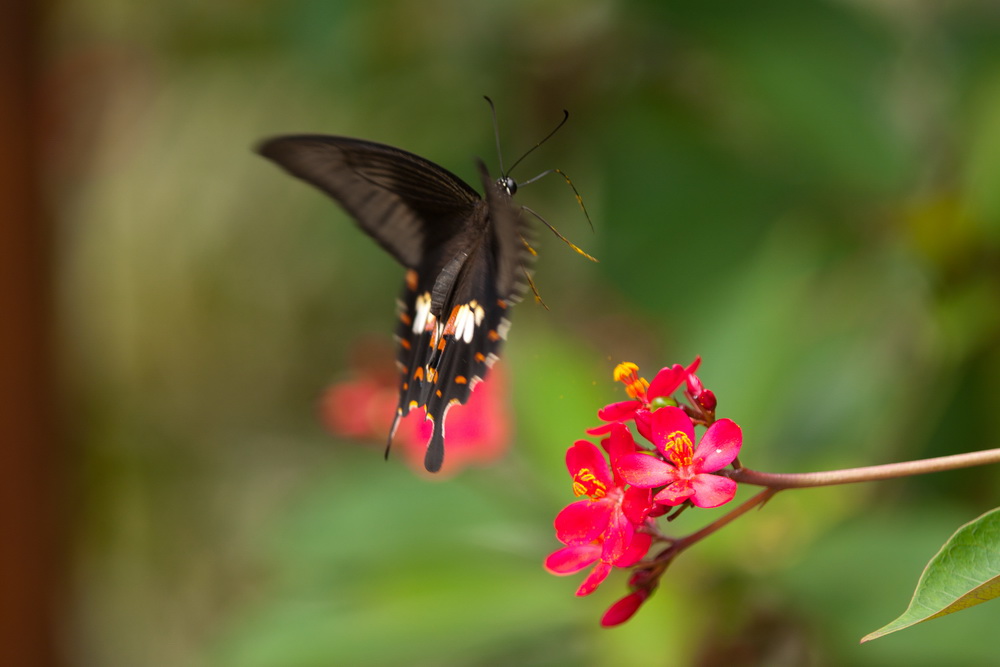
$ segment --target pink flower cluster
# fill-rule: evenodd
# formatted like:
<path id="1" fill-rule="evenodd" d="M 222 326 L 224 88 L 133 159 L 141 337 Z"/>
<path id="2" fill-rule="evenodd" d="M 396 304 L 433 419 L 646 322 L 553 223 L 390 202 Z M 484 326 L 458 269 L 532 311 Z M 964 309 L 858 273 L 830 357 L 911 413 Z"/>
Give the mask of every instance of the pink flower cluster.
<path id="1" fill-rule="evenodd" d="M 701 358 L 686 368 L 678 364 L 662 369 L 650 384 L 639 376 L 637 365 L 626 362 L 615 368 L 614 379 L 623 383 L 630 399 L 605 406 L 597 414 L 606 424 L 587 431 L 592 435 L 604 436 L 599 447 L 586 440 L 579 440 L 567 450 L 566 461 L 576 496 L 586 497 L 563 508 L 554 521 L 557 538 L 564 546 L 545 559 L 546 570 L 557 575 L 572 574 L 594 565 L 576 592 L 580 596 L 592 593 L 614 568 L 639 566 L 656 540 L 661 540 L 653 518 L 666 514 L 668 508 L 686 504 L 706 508 L 717 507 L 734 499 L 737 483 L 717 473 L 735 460 L 743 443 L 740 427 L 728 419 L 715 420 L 716 398 L 711 391 L 705 390 L 695 374 Z M 651 594 L 657 578 L 633 576 L 630 594 L 613 605 L 602 618 L 602 626 L 613 626 L 628 620 Z M 683 385 L 687 404 L 680 404 L 672 395 Z M 635 430 L 650 445 L 637 443 L 627 422 L 633 422 Z M 709 426 L 698 442 L 695 435 L 695 424 Z"/>

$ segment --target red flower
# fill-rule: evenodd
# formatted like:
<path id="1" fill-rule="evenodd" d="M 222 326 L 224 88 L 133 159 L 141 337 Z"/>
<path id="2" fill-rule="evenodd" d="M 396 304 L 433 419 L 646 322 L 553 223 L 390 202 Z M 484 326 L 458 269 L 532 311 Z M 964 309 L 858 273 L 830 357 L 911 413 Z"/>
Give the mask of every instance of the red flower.
<path id="1" fill-rule="evenodd" d="M 589 520 L 596 517 L 598 513 L 592 513 L 595 505 L 589 501 L 583 500 L 567 506 L 556 519 L 557 536 L 566 546 L 552 553 L 545 561 L 545 567 L 550 573 L 558 575 L 569 575 L 595 564 L 576 592 L 579 597 L 592 593 L 607 576 L 613 567 L 629 567 L 640 561 L 646 554 L 652 542 L 652 535 L 632 530 L 626 549 L 616 556 L 611 556 L 607 547 L 608 541 L 602 533 L 587 541 L 586 534 L 593 532 Z"/>
<path id="2" fill-rule="evenodd" d="M 612 463 L 611 467 L 598 447 L 587 441 L 578 441 L 567 451 L 566 460 L 576 495 L 589 497 L 565 507 L 555 519 L 556 537 L 566 546 L 546 558 L 546 568 L 555 575 L 571 574 L 597 562 L 595 567 L 577 591 L 578 596 L 592 593 L 614 566 L 628 567 L 641 560 L 651 545 L 651 536 L 635 530 L 644 524 L 653 506 L 650 490 L 644 488 L 626 487 L 625 481 L 615 472 L 618 461 L 636 451 L 635 442 L 623 424 L 613 424 L 610 437 L 604 441 Z"/>
<path id="3" fill-rule="evenodd" d="M 681 384 L 687 383 L 689 391 L 693 391 L 692 387 L 697 386 L 699 392 L 704 392 L 698 379 L 694 374 L 701 362 L 699 355 L 686 369 L 679 364 L 662 368 L 650 383 L 638 375 L 638 366 L 631 362 L 623 362 L 616 367 L 613 374 L 615 381 L 624 383 L 631 400 L 618 402 L 607 405 L 598 411 L 598 417 L 608 423 L 622 422 L 637 418 L 644 412 L 668 405 L 677 405 L 670 398 Z M 587 430 L 590 435 L 600 435 L 610 431 L 610 423 Z"/>
<path id="4" fill-rule="evenodd" d="M 730 464 L 738 455 L 742 442 L 741 428 L 729 419 L 718 420 L 707 429 L 696 449 L 693 422 L 681 408 L 665 407 L 654 412 L 649 417 L 650 439 L 656 446 L 663 459 L 645 454 L 630 454 L 623 457 L 617 463 L 620 474 L 628 483 L 640 488 L 665 487 L 652 498 L 658 503 L 674 507 L 689 499 L 696 506 L 706 508 L 717 507 L 730 501 L 735 496 L 737 484 L 729 478 L 712 474 Z"/>

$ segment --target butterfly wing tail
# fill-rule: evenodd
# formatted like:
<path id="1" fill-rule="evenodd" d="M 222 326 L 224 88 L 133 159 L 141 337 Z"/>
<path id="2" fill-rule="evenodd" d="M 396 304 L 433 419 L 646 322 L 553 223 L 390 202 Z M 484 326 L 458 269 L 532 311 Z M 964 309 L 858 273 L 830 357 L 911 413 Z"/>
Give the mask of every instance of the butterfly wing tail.
<path id="1" fill-rule="evenodd" d="M 443 465 L 444 455 L 444 419 L 442 414 L 442 418 L 433 420 L 433 432 L 428 444 L 425 455 L 424 464 L 426 470 L 433 473 L 439 471 Z"/>
<path id="2" fill-rule="evenodd" d="M 392 425 L 390 429 L 384 454 L 384 458 L 387 462 L 390 453 L 392 442 L 398 426 L 399 422 L 403 415 L 401 409 L 396 412 Z"/>

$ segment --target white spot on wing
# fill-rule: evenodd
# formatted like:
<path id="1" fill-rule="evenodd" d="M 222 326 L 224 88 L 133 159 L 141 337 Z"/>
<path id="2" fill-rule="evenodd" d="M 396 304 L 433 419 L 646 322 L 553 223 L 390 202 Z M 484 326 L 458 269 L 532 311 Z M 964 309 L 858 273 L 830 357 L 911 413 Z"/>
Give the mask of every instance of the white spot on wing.
<path id="1" fill-rule="evenodd" d="M 415 303 L 415 315 L 413 320 L 412 329 L 413 333 L 417 334 L 421 334 L 425 329 L 430 312 L 431 306 L 431 295 L 426 292 L 417 296 Z"/>
<path id="2" fill-rule="evenodd" d="M 455 335 L 456 339 L 464 340 L 467 344 L 472 342 L 477 322 L 476 314 L 471 309 L 469 305 L 464 305 L 459 308 L 456 316 L 455 329 Z"/>
<path id="3" fill-rule="evenodd" d="M 511 324 L 509 319 L 502 318 L 498 325 L 496 330 L 498 335 L 501 339 L 506 340 Z"/>

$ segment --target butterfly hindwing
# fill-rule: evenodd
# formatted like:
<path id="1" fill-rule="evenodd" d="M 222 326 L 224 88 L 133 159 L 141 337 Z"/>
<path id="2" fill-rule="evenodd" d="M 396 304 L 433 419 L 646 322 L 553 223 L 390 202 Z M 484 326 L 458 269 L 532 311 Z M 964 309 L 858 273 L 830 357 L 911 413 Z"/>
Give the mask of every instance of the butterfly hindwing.
<path id="1" fill-rule="evenodd" d="M 380 144 L 348 138 L 306 135 L 276 138 L 264 143 L 259 151 L 296 176 L 324 190 L 354 216 L 360 227 L 407 268 L 397 327 L 400 398 L 389 442 L 399 421 L 413 409 L 424 408 L 434 427 L 425 457 L 425 469 L 437 472 L 443 463 L 444 419 L 451 406 L 466 403 L 475 384 L 486 376 L 509 326 L 507 310 L 523 291 L 522 278 L 531 256 L 525 251 L 523 222 L 506 189 L 490 178 L 484 164 L 478 164 L 486 200 L 452 173 L 411 153 Z"/>

